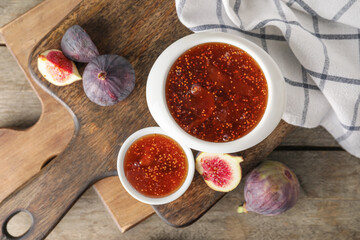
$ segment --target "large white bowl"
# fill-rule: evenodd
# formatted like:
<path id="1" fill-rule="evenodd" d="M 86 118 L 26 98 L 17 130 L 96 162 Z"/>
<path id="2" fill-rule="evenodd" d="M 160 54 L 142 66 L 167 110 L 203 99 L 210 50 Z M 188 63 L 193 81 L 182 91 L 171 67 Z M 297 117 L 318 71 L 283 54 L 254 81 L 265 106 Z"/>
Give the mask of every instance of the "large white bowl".
<path id="1" fill-rule="evenodd" d="M 148 106 L 151 114 L 160 127 L 173 138 L 191 148 L 200 151 L 216 153 L 231 153 L 247 149 L 257 144 L 267 137 L 275 128 L 278 124 L 283 114 L 285 106 L 285 85 L 282 73 L 277 65 L 269 55 L 262 49 L 253 43 L 238 36 L 226 33 L 214 32 L 204 32 L 189 35 L 176 41 L 163 51 L 154 64 L 148 76 L 146 91 L 146 97 Z M 245 51 L 254 58 L 261 68 L 267 81 L 268 87 L 268 100 L 266 110 L 261 120 L 255 128 L 248 134 L 236 140 L 225 142 L 217 143 L 201 140 L 189 134 L 185 131 L 175 122 L 168 109 L 165 94 L 165 86 L 169 70 L 177 58 L 188 49 L 200 44 L 209 42 L 217 42 L 231 44 Z"/>
<path id="2" fill-rule="evenodd" d="M 120 180 L 122 184 L 125 189 L 131 196 L 140 201 L 144 203 L 154 205 L 158 205 L 168 203 L 177 199 L 187 190 L 191 183 L 194 175 L 195 170 L 195 166 L 194 159 L 192 152 L 189 148 L 180 143 L 179 144 L 181 148 L 182 148 L 186 155 L 188 167 L 187 175 L 184 182 L 179 189 L 170 195 L 164 197 L 158 198 L 147 197 L 136 190 L 129 182 L 126 177 L 124 169 L 124 158 L 126 153 L 128 149 L 132 144 L 136 140 L 143 136 L 151 134 L 160 134 L 165 135 L 172 138 L 169 134 L 165 133 L 161 128 L 157 127 L 150 127 L 139 130 L 128 137 L 121 147 L 118 155 L 117 164 L 117 169 Z"/>

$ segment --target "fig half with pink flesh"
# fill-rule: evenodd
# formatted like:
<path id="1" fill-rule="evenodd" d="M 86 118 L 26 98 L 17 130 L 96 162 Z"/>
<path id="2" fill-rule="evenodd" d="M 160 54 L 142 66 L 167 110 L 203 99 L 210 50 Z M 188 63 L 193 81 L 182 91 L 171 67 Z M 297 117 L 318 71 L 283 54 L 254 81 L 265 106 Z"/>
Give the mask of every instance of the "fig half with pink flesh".
<path id="1" fill-rule="evenodd" d="M 80 75 L 74 62 L 69 59 L 59 50 L 55 49 L 51 49 L 39 54 L 37 63 L 39 71 L 45 79 L 55 85 L 60 86 L 68 85 L 74 82 L 82 79 Z"/>
<path id="2" fill-rule="evenodd" d="M 196 163 L 195 167 L 199 174 L 201 174 L 204 179 L 206 184 L 211 188 L 216 191 L 224 192 L 228 192 L 236 188 L 241 181 L 242 175 L 240 164 L 243 160 L 242 157 L 234 156 L 229 154 L 209 153 L 202 152 L 198 154 L 196 159 Z"/>
<path id="3" fill-rule="evenodd" d="M 88 98 L 93 102 L 101 106 L 109 106 L 125 99 L 131 93 L 135 86 L 135 71 L 129 62 L 123 57 L 116 55 L 102 55 L 95 58 L 87 64 L 83 74 L 83 84 L 84 90 Z"/>
<path id="4" fill-rule="evenodd" d="M 67 30 L 62 38 L 61 43 L 61 48 L 65 56 L 66 56 L 72 60 L 78 62 L 82 62 L 87 63 L 99 55 L 98 49 L 97 48 L 85 30 L 78 25 L 73 25 Z"/>

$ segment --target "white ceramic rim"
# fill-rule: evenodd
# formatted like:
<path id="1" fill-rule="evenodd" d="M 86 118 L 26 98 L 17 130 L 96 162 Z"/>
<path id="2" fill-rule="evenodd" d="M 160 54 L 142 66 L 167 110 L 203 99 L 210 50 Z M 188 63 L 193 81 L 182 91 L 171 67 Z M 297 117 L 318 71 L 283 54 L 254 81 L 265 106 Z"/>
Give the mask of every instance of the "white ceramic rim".
<path id="1" fill-rule="evenodd" d="M 219 32 L 203 32 L 189 35 L 176 41 L 163 51 L 154 64 L 148 76 L 146 91 L 147 104 L 151 114 L 160 127 L 174 139 L 195 150 L 213 153 L 231 153 L 241 151 L 249 148 L 257 144 L 266 138 L 276 127 L 280 121 L 284 111 L 286 102 L 285 87 L 283 76 L 279 68 L 272 58 L 262 49 L 253 43 L 241 37 L 232 34 Z M 268 100 L 265 112 L 261 120 L 255 128 L 248 134 L 236 140 L 218 143 L 210 142 L 199 139 L 187 133 L 175 122 L 170 113 L 167 106 L 165 94 L 165 86 L 168 73 L 175 60 L 185 51 L 194 46 L 208 42 L 218 42 L 230 44 L 240 48 L 252 56 L 262 69 L 268 84 Z"/>
<path id="2" fill-rule="evenodd" d="M 175 140 L 180 146 L 186 154 L 188 166 L 188 170 L 186 178 L 184 182 L 180 188 L 175 192 L 165 197 L 159 198 L 153 198 L 145 196 L 139 192 L 130 184 L 125 175 L 124 169 L 123 167 L 125 154 L 134 141 L 138 139 L 143 136 L 151 134 L 161 134 L 169 137 L 173 139 L 171 136 L 166 133 L 159 127 L 147 127 L 149 128 L 144 128 L 137 131 L 128 137 L 121 147 L 118 155 L 117 162 L 117 167 L 118 175 L 122 184 L 125 189 L 131 196 L 140 201 L 147 204 L 156 205 L 165 204 L 175 200 L 181 196 L 187 190 L 191 183 L 194 175 L 195 170 L 195 166 L 193 154 L 191 150 L 187 147 Z"/>

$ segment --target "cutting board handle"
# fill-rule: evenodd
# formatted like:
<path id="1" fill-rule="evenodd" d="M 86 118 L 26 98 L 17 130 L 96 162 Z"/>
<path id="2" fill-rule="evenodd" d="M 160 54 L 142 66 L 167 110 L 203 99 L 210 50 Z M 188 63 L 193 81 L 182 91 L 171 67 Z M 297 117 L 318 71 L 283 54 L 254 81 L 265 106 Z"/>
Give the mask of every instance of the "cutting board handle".
<path id="1" fill-rule="evenodd" d="M 3 201 L 0 205 L 1 210 L 0 214 L 1 234 L 0 239 L 43 239 L 56 225 L 85 190 L 96 181 L 104 177 L 116 174 L 116 172 L 108 172 L 109 167 L 105 164 L 99 167 L 98 164 L 92 164 L 90 160 L 84 161 L 84 157 L 93 158 L 98 156 L 92 156 L 91 150 L 89 150 L 89 156 L 82 156 L 79 152 L 79 148 L 84 148 L 79 140 L 72 142 L 68 148 L 63 153 L 53 160 L 36 175 Z M 30 214 L 33 220 L 32 226 L 22 237 L 15 238 L 8 233 L 6 225 L 10 219 L 20 211 L 24 211 Z"/>

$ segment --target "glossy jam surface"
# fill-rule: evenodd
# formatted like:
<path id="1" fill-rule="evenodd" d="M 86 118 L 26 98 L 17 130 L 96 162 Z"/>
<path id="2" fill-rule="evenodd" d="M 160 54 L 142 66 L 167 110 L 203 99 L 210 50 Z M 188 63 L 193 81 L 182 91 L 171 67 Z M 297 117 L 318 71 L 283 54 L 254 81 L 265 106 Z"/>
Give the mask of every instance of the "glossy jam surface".
<path id="1" fill-rule="evenodd" d="M 178 190 L 185 180 L 187 175 L 187 159 L 185 153 L 178 143 L 172 139 L 164 135 L 158 134 L 151 134 L 142 137 L 135 141 L 129 148 L 125 156 L 124 165 L 125 176 L 132 186 L 138 191 L 144 195 L 150 197 L 164 197 L 169 195 Z"/>
<path id="2" fill-rule="evenodd" d="M 172 66 L 168 74 L 165 91 L 168 108 L 172 116 L 180 127 L 190 134 L 200 139 L 212 142 L 225 142 L 235 140 L 245 135 L 255 128 L 261 119 L 265 111 L 267 103 L 268 91 L 267 83 L 264 74 L 255 60 L 248 54 L 244 51 L 232 45 L 221 43 L 205 43 L 196 46 L 188 50 L 179 57 Z"/>

